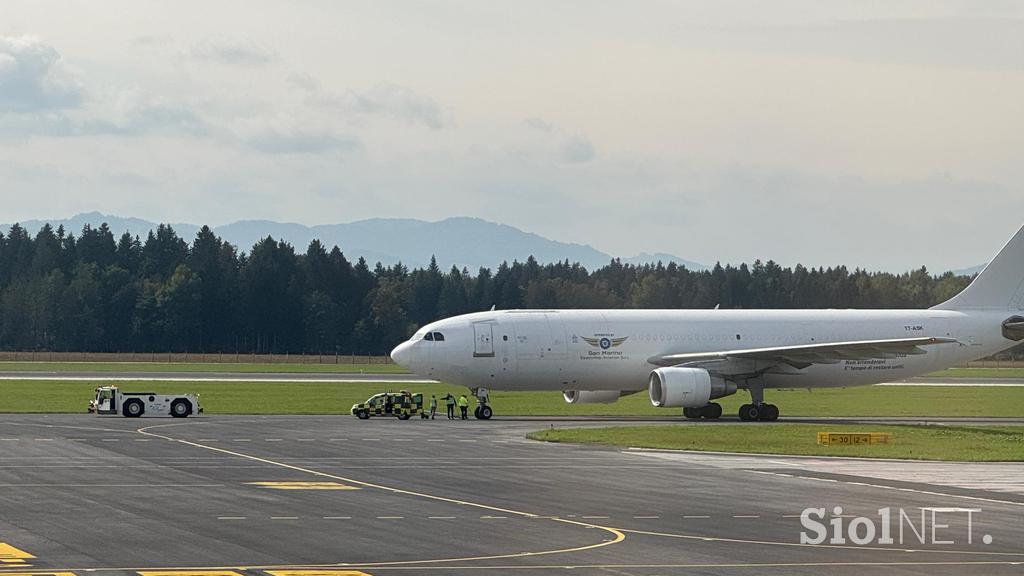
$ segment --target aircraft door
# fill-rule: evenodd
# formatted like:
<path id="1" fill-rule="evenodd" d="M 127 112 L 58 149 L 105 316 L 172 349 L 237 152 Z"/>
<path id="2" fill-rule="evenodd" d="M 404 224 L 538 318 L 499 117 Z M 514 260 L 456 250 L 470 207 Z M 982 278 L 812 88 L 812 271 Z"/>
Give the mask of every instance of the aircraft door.
<path id="1" fill-rule="evenodd" d="M 473 324 L 474 334 L 474 357 L 494 357 L 493 334 L 492 324 L 488 322 L 479 322 Z"/>

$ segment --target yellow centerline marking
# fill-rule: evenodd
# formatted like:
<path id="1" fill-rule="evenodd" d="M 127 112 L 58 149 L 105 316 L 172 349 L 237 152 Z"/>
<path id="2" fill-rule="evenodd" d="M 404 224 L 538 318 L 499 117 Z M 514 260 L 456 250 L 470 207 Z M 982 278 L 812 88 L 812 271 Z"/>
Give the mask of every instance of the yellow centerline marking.
<path id="1" fill-rule="evenodd" d="M 78 576 L 73 572 L 3 572 L 8 576 Z"/>
<path id="2" fill-rule="evenodd" d="M 272 576 L 371 576 L 364 572 L 356 570 L 274 570 L 266 572 Z"/>
<path id="3" fill-rule="evenodd" d="M 528 518 L 537 518 L 536 514 L 498 507 L 485 504 L 397 488 L 354 479 L 222 448 L 151 432 L 152 429 L 184 425 L 172 423 L 148 426 L 137 429 L 137 433 L 202 449 L 221 453 L 292 470 L 353 485 L 376 489 L 392 493 L 471 507 Z M 461 557 L 372 563 L 377 566 L 395 566 L 421 564 L 462 562 L 526 557 L 587 551 L 619 543 L 625 540 L 625 534 L 618 529 L 585 522 L 552 517 L 552 521 L 587 528 L 595 528 L 609 533 L 612 537 L 596 543 L 567 548 L 469 557 Z"/>
<path id="4" fill-rule="evenodd" d="M 139 576 L 242 576 L 239 572 L 231 570 L 169 570 L 165 571 L 138 571 Z"/>
<path id="5" fill-rule="evenodd" d="M 35 556 L 29 553 L 2 542 L 0 542 L 0 563 L 9 564 L 26 564 L 26 560 L 37 558 Z"/>

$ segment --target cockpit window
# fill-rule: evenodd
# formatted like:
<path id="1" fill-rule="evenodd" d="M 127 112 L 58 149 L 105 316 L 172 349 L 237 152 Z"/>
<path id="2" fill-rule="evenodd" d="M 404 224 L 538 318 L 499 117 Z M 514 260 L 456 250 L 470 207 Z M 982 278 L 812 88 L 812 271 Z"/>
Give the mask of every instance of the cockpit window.
<path id="1" fill-rule="evenodd" d="M 434 339 L 434 333 L 430 332 L 429 332 L 424 336 L 424 340 L 431 341 L 435 340 Z"/>
<path id="2" fill-rule="evenodd" d="M 444 341 L 445 339 L 444 335 L 442 333 L 438 332 L 433 332 L 433 337 L 434 341 Z"/>

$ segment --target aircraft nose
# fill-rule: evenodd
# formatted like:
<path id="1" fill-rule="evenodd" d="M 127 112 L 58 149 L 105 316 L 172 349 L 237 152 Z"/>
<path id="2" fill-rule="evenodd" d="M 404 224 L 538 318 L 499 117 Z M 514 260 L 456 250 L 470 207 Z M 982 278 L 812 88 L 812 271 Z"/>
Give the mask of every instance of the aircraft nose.
<path id="1" fill-rule="evenodd" d="M 392 350 L 390 356 L 393 361 L 400 366 L 409 369 L 413 354 L 412 348 L 413 343 L 409 341 L 401 343 Z"/>

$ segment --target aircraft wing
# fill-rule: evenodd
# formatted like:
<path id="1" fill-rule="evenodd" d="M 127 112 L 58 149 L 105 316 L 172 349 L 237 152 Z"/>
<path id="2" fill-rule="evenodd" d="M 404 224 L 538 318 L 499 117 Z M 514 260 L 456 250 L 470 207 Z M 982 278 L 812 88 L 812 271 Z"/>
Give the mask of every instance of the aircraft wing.
<path id="1" fill-rule="evenodd" d="M 957 339 L 945 337 L 919 337 L 917 338 L 870 340 L 858 341 L 820 343 L 773 347 L 693 353 L 669 354 L 657 356 L 648 359 L 649 363 L 659 366 L 672 366 L 697 362 L 732 360 L 743 360 L 762 361 L 768 363 L 787 364 L 796 368 L 804 368 L 813 364 L 834 364 L 844 360 L 858 360 L 892 358 L 897 354 L 916 355 L 926 353 L 920 346 L 954 343 L 958 343 Z"/>

